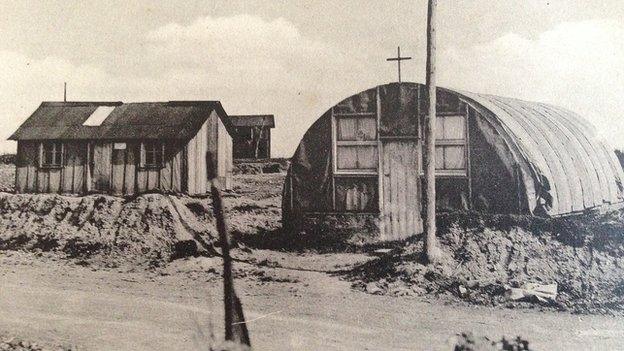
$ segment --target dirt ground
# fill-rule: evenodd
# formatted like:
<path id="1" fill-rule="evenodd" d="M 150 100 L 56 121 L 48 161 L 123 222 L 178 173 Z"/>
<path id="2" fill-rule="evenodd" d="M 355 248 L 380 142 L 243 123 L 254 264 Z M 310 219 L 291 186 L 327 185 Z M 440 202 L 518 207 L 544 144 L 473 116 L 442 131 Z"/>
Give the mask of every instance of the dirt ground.
<path id="1" fill-rule="evenodd" d="M 620 350 L 624 341 L 624 319 L 600 316 L 580 316 L 567 313 L 460 306 L 431 303 L 417 298 L 380 296 L 354 291 L 348 283 L 331 274 L 319 272 L 337 265 L 353 264 L 369 258 L 359 254 L 331 254 L 323 255 L 259 252 L 275 261 L 284 262 L 290 269 L 251 266 L 238 262 L 237 266 L 250 272 L 263 271 L 237 279 L 237 289 L 243 303 L 253 343 L 256 350 L 451 350 L 455 334 L 467 331 L 493 338 L 521 335 L 530 340 L 531 346 L 538 350 Z M 82 267 L 70 261 L 48 254 L 37 254 L 6 251 L 0 255 L 0 330 L 42 345 L 61 345 L 79 350 L 199 350 L 207 343 L 205 332 L 211 329 L 219 336 L 221 332 L 221 286 L 215 273 L 209 273 L 216 263 L 212 258 L 189 258 L 180 260 L 162 270 L 129 272 L 115 269 Z"/>
<path id="2" fill-rule="evenodd" d="M 197 235 L 209 245 L 213 244 L 214 231 L 209 199 L 181 197 L 168 198 L 153 194 L 137 198 L 119 199 L 98 195 L 82 198 L 0 194 L 0 301 L 0 350 L 4 350 L 2 340 L 23 340 L 55 350 L 206 350 L 213 332 L 222 339 L 221 259 L 210 254 L 172 259 L 177 256 L 176 244 Z M 445 289 L 443 277 L 433 285 L 423 280 L 414 280 L 413 272 L 421 270 L 413 256 L 414 243 L 381 254 L 374 248 L 347 249 L 285 247 L 291 239 L 280 232 L 281 187 L 284 174 L 236 175 L 233 190 L 224 194 L 229 220 L 238 248 L 234 249 L 236 288 L 244 306 L 255 350 L 451 350 L 459 333 L 469 332 L 492 339 L 522 337 L 536 350 L 585 350 L 624 349 L 624 318 L 620 315 L 577 314 L 527 306 L 469 303 L 446 293 L 396 294 L 394 289 L 414 291 L 413 285 Z M 453 259 L 477 273 L 479 267 L 490 267 L 494 278 L 510 275 L 509 259 L 503 270 L 497 270 L 500 250 L 485 246 L 488 255 L 468 259 L 463 251 Z M 611 271 L 610 287 L 617 283 L 619 263 L 591 253 L 597 276 Z M 511 238 L 516 245 L 545 241 L 516 232 L 513 236 L 503 238 L 477 230 L 481 241 L 494 236 L 504 244 Z M 454 234 L 442 241 L 450 248 L 473 242 L 458 240 Z M 374 282 L 380 293 L 370 293 L 362 283 Z M 543 256 L 562 248 L 558 242 L 549 245 Z M 388 272 L 394 274 L 396 284 L 388 280 Z M 11 169 L 0 169 L 11 176 Z M 6 348 L 12 350 L 37 348 Z"/>

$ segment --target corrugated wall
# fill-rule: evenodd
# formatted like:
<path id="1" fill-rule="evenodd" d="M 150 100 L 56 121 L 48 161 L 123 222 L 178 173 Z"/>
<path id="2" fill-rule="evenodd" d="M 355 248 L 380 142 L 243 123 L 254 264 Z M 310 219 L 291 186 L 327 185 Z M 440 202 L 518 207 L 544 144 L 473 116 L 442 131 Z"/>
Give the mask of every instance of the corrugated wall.
<path id="1" fill-rule="evenodd" d="M 623 174 L 612 150 L 599 139 L 594 127 L 575 113 L 550 105 L 488 95 L 460 92 L 464 97 L 485 116 L 489 116 L 490 120 L 494 119 L 509 136 L 513 143 L 518 146 L 525 159 L 533 165 L 536 172 L 534 181 L 538 187 L 552 196 L 552 206 L 546 209 L 547 213 L 553 215 L 565 214 L 580 211 L 605 204 L 621 202 L 624 198 L 622 186 Z"/>

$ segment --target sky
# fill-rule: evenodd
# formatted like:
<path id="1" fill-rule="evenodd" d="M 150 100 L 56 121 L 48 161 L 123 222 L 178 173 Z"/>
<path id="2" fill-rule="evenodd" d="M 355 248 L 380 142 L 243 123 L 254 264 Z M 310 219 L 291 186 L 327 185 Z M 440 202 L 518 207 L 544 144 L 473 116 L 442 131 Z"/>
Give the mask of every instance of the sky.
<path id="1" fill-rule="evenodd" d="M 68 100 L 160 101 L 177 100 L 220 100 L 228 114 L 275 114 L 276 120 L 272 144 L 274 156 L 291 157 L 306 129 L 328 109 L 341 100 L 362 90 L 397 79 L 396 65 L 386 61 L 401 46 L 402 54 L 414 57 L 402 65 L 403 81 L 424 82 L 426 54 L 426 0 L 362 1 L 279 1 L 83 1 L 18 1 L 2 0 L 0 9 L 0 152 L 14 152 L 16 144 L 5 139 L 44 101 L 60 101 L 63 97 L 63 82 L 68 82 Z M 624 2 L 617 0 L 592 1 L 578 0 L 539 1 L 535 0 L 447 0 L 438 3 L 438 62 L 439 86 L 556 104 L 577 112 L 594 124 L 602 136 L 613 146 L 624 148 Z"/>

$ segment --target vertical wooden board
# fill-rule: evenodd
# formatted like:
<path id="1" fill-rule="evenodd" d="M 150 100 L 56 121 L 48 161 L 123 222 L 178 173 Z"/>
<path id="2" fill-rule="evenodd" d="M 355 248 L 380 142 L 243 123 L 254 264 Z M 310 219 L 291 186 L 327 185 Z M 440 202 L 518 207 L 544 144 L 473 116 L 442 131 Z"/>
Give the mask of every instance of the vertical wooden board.
<path id="1" fill-rule="evenodd" d="M 147 175 L 147 190 L 149 191 L 158 190 L 159 188 L 159 170 L 157 169 L 149 169 L 146 171 Z"/>
<path id="2" fill-rule="evenodd" d="M 61 189 L 61 177 L 62 169 L 60 168 L 54 168 L 56 169 L 51 169 L 48 173 L 48 183 L 49 181 L 48 188 L 48 192 L 51 193 L 58 193 Z"/>
<path id="3" fill-rule="evenodd" d="M 183 192 L 182 185 L 182 180 L 183 172 L 182 167 L 183 147 L 178 146 L 177 152 L 175 154 L 172 160 L 172 190 L 179 192 Z"/>
<path id="4" fill-rule="evenodd" d="M 213 126 L 206 121 L 198 134 L 197 143 L 197 149 L 196 160 L 198 167 L 196 167 L 196 182 L 198 194 L 205 194 L 207 191 L 207 173 L 206 154 L 208 151 L 210 141 L 214 142 L 213 138 L 208 138 L 209 127 Z M 210 150 L 213 151 L 213 155 L 217 148 Z M 210 145 L 213 147 L 215 145 Z"/>
<path id="5" fill-rule="evenodd" d="M 48 193 L 49 191 L 49 171 L 47 170 L 42 169 L 38 169 L 37 174 L 37 192 L 42 193 Z"/>
<path id="6" fill-rule="evenodd" d="M 196 194 L 195 169 L 197 166 L 195 159 L 195 140 L 193 139 L 186 145 L 186 158 L 187 160 L 186 165 L 186 169 L 185 174 L 186 172 L 187 192 L 190 194 Z"/>
<path id="7" fill-rule="evenodd" d="M 111 160 L 112 158 L 111 190 L 113 194 L 118 195 L 122 195 L 124 191 L 125 160 L 126 158 L 126 150 L 114 150 L 113 148 Z"/>
<path id="8" fill-rule="evenodd" d="M 37 170 L 38 172 L 38 162 L 39 152 L 38 143 L 34 142 L 19 142 L 20 146 L 20 152 L 18 155 L 18 163 L 20 170 L 20 182 L 24 182 L 23 192 L 34 192 L 38 191 L 37 183 L 38 179 Z"/>
<path id="9" fill-rule="evenodd" d="M 75 142 L 65 143 L 65 166 L 63 169 L 63 187 L 62 192 L 65 193 L 78 194 L 83 192 L 84 165 L 86 161 L 85 154 L 86 156 L 86 145 L 83 143 Z"/>
<path id="10" fill-rule="evenodd" d="M 93 180 L 93 189 L 102 192 L 107 192 L 111 190 L 110 182 L 111 178 L 112 147 L 112 143 L 104 142 L 99 142 L 94 144 L 93 161 L 93 172 L 92 176 Z"/>
<path id="11" fill-rule="evenodd" d="M 136 169 L 138 160 L 137 153 L 139 149 L 139 145 L 135 143 L 127 143 L 126 154 L 125 176 L 124 179 L 124 195 L 131 195 L 135 194 L 136 174 Z"/>
<path id="12" fill-rule="evenodd" d="M 148 187 L 147 185 L 148 179 L 147 171 L 144 169 L 139 169 L 138 167 L 136 174 L 136 190 L 135 188 L 136 193 L 142 193 L 147 191 Z"/>
<path id="13" fill-rule="evenodd" d="M 15 183 L 15 191 L 18 193 L 23 193 L 28 191 L 28 164 L 27 159 L 28 155 L 27 150 L 27 146 L 23 141 L 18 141 L 17 154 L 16 166 Z"/>
<path id="14" fill-rule="evenodd" d="M 418 154 L 414 140 L 404 140 L 402 141 L 384 141 L 383 154 L 383 189 L 384 199 L 382 219 L 385 233 L 383 240 L 395 240 L 404 239 L 414 234 L 421 232 L 419 196 L 419 175 L 417 158 Z"/>

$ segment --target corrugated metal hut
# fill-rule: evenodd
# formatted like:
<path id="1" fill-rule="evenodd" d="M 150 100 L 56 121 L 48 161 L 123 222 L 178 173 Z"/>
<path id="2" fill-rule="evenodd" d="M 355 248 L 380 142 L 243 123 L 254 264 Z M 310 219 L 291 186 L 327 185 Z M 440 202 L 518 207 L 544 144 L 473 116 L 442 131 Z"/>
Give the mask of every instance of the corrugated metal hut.
<path id="1" fill-rule="evenodd" d="M 271 129 L 275 127 L 274 115 L 231 115 L 230 119 L 234 128 L 233 141 L 233 153 L 235 159 L 265 159 L 271 157 Z"/>
<path id="2" fill-rule="evenodd" d="M 228 189 L 231 185 L 232 169 L 232 127 L 219 101 L 171 101 L 164 102 L 129 103 L 115 102 L 43 102 L 9 139 L 18 141 L 16 168 L 16 191 L 20 193 L 51 193 L 82 194 L 97 192 L 118 195 L 131 195 L 150 191 L 183 192 L 194 195 L 206 193 L 209 189 L 207 178 L 206 152 L 212 152 L 221 186 Z"/>
<path id="3" fill-rule="evenodd" d="M 437 93 L 436 178 L 437 206 L 441 209 L 458 209 L 500 213 L 531 214 L 554 216 L 580 212 L 623 201 L 622 169 L 613 150 L 598 138 L 595 128 L 577 114 L 556 106 L 501 97 L 440 88 Z M 309 128 L 293 157 L 284 187 L 283 212 L 285 225 L 307 226 L 347 217 L 349 226 L 367 228 L 382 240 L 400 239 L 422 231 L 421 212 L 422 142 L 420 125 L 427 110 L 424 85 L 412 83 L 393 84 L 375 87 L 352 96 L 332 107 Z"/>

